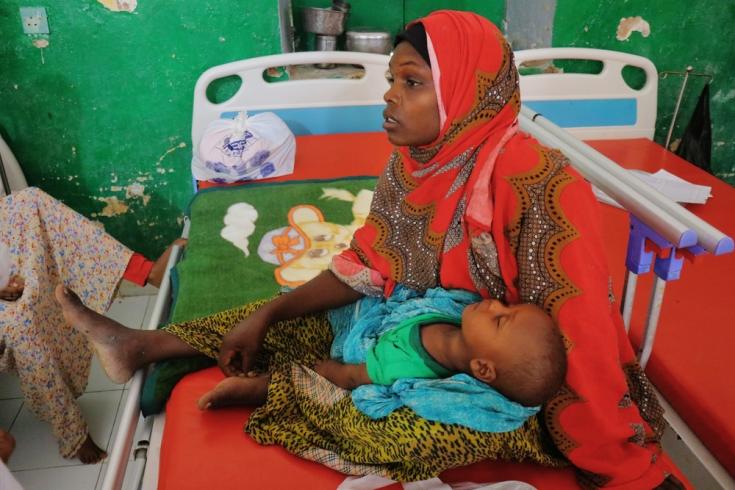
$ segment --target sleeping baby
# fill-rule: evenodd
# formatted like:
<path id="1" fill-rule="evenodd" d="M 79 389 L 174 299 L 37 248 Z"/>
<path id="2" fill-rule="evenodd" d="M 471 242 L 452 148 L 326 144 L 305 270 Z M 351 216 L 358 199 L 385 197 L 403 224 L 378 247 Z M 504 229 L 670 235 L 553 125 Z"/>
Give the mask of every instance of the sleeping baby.
<path id="1" fill-rule="evenodd" d="M 317 372 L 338 386 L 351 390 L 367 384 L 390 385 L 402 378 L 445 378 L 457 373 L 466 373 L 490 386 L 509 399 L 527 407 L 539 406 L 556 394 L 563 382 L 566 372 L 566 354 L 562 337 L 550 316 L 537 306 L 529 304 L 505 305 L 497 300 L 485 300 L 468 305 L 462 312 L 461 325 L 457 325 L 457 318 L 436 313 L 424 313 L 401 321 L 396 327 L 381 335 L 374 346 L 367 352 L 365 364 L 344 364 L 335 360 L 322 361 L 314 367 Z"/>

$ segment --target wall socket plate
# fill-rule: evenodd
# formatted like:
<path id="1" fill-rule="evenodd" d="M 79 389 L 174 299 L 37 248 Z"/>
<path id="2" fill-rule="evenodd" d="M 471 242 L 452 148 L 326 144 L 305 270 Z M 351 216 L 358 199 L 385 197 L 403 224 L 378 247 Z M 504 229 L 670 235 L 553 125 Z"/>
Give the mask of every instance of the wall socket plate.
<path id="1" fill-rule="evenodd" d="M 20 7 L 20 14 L 24 33 L 29 34 L 49 34 L 49 30 L 46 9 L 43 7 Z"/>

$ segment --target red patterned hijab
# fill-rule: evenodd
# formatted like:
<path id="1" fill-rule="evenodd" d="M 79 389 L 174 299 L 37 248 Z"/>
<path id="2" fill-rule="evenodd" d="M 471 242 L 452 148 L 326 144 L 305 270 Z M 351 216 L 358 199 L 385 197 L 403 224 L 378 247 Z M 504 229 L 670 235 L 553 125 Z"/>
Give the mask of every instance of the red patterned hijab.
<path id="1" fill-rule="evenodd" d="M 441 285 L 447 288 L 482 290 L 471 277 L 468 267 L 469 239 L 473 228 L 480 227 L 489 230 L 492 218 L 492 199 L 489 181 L 498 152 L 515 133 L 520 102 L 517 73 L 509 45 L 496 27 L 481 16 L 464 12 L 440 11 L 420 20 L 427 32 L 427 44 L 439 106 L 441 129 L 436 141 L 424 147 L 401 147 L 394 152 L 385 173 L 380 179 L 366 226 L 355 234 L 352 249 L 358 261 L 379 272 L 385 280 L 384 293 L 389 294 L 397 283 L 421 290 Z"/>

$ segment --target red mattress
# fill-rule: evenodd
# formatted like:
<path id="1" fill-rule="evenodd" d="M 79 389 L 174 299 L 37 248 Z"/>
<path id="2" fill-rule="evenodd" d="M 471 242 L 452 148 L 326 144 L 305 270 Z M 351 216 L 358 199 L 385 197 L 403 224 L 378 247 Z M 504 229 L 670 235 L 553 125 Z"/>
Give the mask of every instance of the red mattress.
<path id="1" fill-rule="evenodd" d="M 197 399 L 223 378 L 218 368 L 214 367 L 189 375 L 176 386 L 168 403 L 164 436 L 161 451 L 158 490 L 216 489 L 221 490 L 246 488 L 255 489 L 283 490 L 287 489 L 314 490 L 335 489 L 345 479 L 344 475 L 322 465 L 292 455 L 279 446 L 259 446 L 242 431 L 252 409 L 234 408 L 203 412 L 198 409 L 196 403 Z M 509 480 L 525 481 L 542 490 L 558 490 L 578 488 L 573 471 L 569 468 L 561 470 L 520 463 L 485 462 L 444 472 L 441 477 L 444 482 L 493 482 Z M 386 488 L 393 490 L 402 488 L 398 483 Z M 677 475 L 685 482 L 685 478 L 671 465 Z"/>
<path id="2" fill-rule="evenodd" d="M 727 280 L 735 276 L 735 254 L 720 257 L 700 257 L 694 265 L 686 263 L 681 279 L 668 284 L 655 346 L 647 371 L 657 387 L 731 474 L 735 474 L 735 422 L 727 416 L 735 411 L 735 391 L 729 377 L 730 350 L 735 341 L 727 300 L 732 298 L 732 289 Z M 250 411 L 242 408 L 200 413 L 195 401 L 222 377 L 215 368 L 186 376 L 176 387 L 168 404 L 159 471 L 159 489 L 211 488 L 240 488 L 245 482 L 249 488 L 335 488 L 345 477 L 321 465 L 296 458 L 279 447 L 260 447 L 241 431 Z M 278 180 L 294 180 L 378 174 L 392 149 L 383 133 L 360 134 L 299 137 L 295 174 Z M 712 186 L 713 197 L 705 206 L 691 206 L 691 210 L 729 235 L 735 235 L 735 222 L 731 215 L 735 206 L 735 189 L 673 155 L 647 139 L 591 142 L 592 146 L 624 166 L 652 171 L 664 168 L 692 182 Z M 444 475 L 448 481 L 492 481 L 515 479 L 526 481 L 542 489 L 576 488 L 572 470 L 553 470 L 525 464 L 505 463 L 484 463 L 448 472 Z M 618 297 L 622 290 L 628 222 L 626 212 L 601 204 L 609 260 Z M 650 275 L 641 277 L 631 333 L 632 341 L 637 345 L 645 316 L 651 280 Z"/>

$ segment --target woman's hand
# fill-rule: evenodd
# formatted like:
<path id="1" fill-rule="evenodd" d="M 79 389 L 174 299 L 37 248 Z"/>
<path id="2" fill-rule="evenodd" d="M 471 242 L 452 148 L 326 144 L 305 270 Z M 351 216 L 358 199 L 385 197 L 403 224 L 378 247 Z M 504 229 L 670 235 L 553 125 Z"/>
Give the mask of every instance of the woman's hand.
<path id="1" fill-rule="evenodd" d="M 7 301 L 15 301 L 21 297 L 23 293 L 25 284 L 23 279 L 20 275 L 15 275 L 10 278 L 9 284 L 0 290 L 0 299 Z"/>
<path id="2" fill-rule="evenodd" d="M 225 375 L 230 376 L 247 375 L 261 346 L 270 325 L 280 321 L 300 317 L 304 315 L 338 307 L 358 300 L 363 295 L 343 283 L 329 271 L 323 271 L 318 276 L 293 290 L 274 299 L 243 320 L 223 338 L 218 358 L 218 365 Z"/>
<path id="3" fill-rule="evenodd" d="M 252 365 L 265 337 L 270 322 L 262 309 L 255 312 L 244 319 L 234 328 L 224 336 L 218 358 L 218 365 L 226 376 L 242 376 L 250 372 Z"/>

